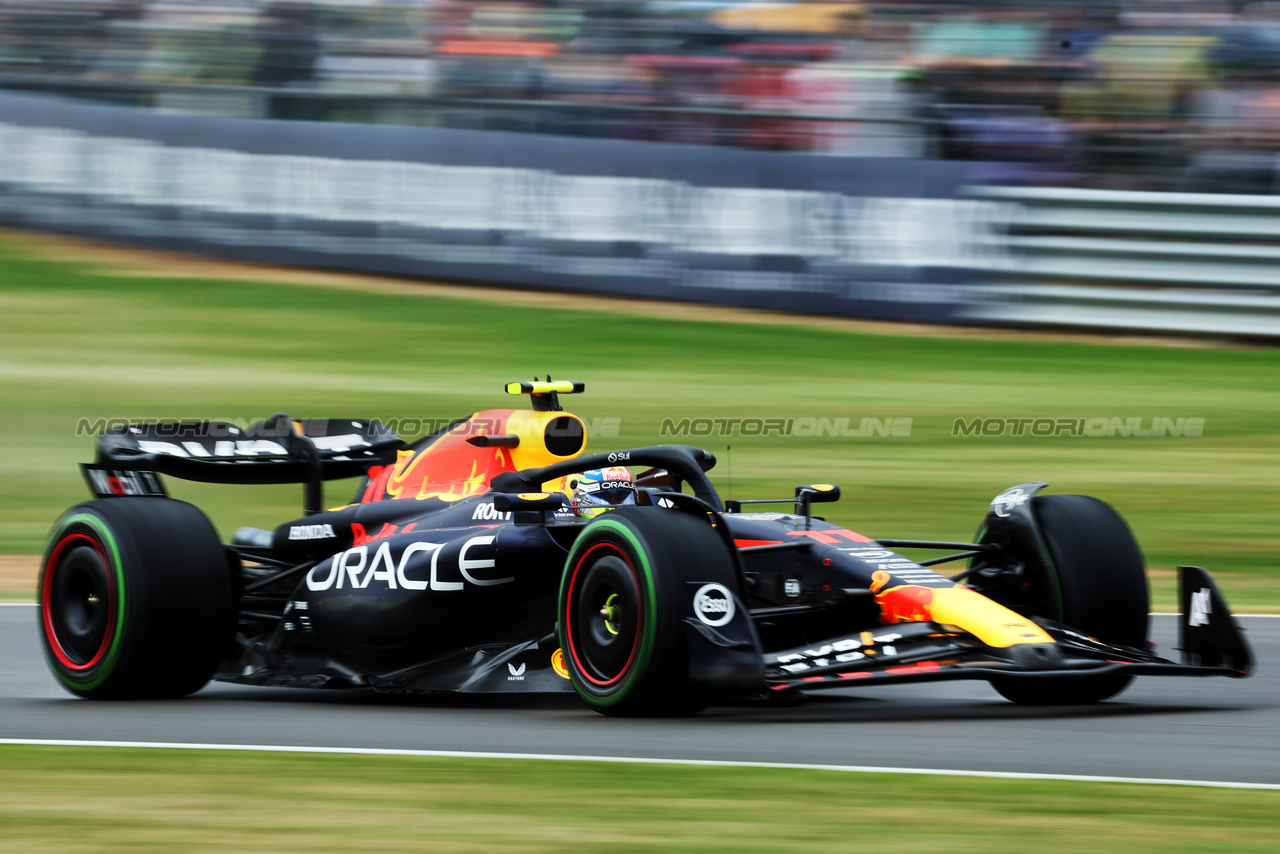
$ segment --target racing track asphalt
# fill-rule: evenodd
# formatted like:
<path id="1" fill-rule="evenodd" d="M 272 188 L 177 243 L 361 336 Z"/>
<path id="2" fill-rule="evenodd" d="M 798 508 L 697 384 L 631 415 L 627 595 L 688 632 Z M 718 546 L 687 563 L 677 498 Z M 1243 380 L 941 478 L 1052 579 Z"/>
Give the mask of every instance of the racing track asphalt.
<path id="1" fill-rule="evenodd" d="M 1027 708 L 1005 702 L 983 682 L 929 683 L 821 693 L 797 705 L 714 708 L 688 720 L 611 720 L 585 709 L 572 696 L 403 698 L 332 691 L 259 688 L 215 683 L 183 701 L 89 703 L 66 694 L 47 671 L 39 647 L 35 606 L 0 606 L 0 739 L 63 739 L 384 748 L 827 764 L 1269 783 L 1280 783 L 1280 646 L 1280 618 L 1242 617 L 1261 668 L 1250 680 L 1142 677 L 1116 700 L 1088 707 Z M 1175 617 L 1153 617 L 1153 636 L 1164 656 L 1174 658 Z"/>

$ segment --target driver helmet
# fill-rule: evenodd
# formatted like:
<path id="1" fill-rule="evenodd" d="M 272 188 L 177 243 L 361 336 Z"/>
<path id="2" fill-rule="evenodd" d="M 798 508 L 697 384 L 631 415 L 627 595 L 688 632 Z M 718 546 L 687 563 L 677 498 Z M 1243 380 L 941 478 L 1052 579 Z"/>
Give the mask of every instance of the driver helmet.
<path id="1" fill-rule="evenodd" d="M 579 474 L 571 500 L 571 505 L 577 516 L 584 518 L 593 518 L 615 507 L 636 503 L 636 488 L 630 471 L 625 466 L 614 466 L 606 468 L 589 470 Z"/>

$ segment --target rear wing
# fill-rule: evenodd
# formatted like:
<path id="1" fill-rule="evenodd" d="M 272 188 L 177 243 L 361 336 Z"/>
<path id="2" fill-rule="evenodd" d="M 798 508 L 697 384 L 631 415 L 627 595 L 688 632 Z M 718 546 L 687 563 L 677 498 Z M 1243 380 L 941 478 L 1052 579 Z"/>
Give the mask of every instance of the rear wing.
<path id="1" fill-rule="evenodd" d="M 82 466 L 91 490 L 99 497 L 164 494 L 157 473 L 197 482 L 237 484 L 306 483 L 306 511 L 311 514 L 322 509 L 322 481 L 361 476 L 373 465 L 390 463 L 407 444 L 385 425 L 377 421 L 353 419 L 294 419 L 286 413 L 280 413 L 242 429 L 228 422 L 164 422 L 114 428 L 98 436 L 96 463 Z"/>

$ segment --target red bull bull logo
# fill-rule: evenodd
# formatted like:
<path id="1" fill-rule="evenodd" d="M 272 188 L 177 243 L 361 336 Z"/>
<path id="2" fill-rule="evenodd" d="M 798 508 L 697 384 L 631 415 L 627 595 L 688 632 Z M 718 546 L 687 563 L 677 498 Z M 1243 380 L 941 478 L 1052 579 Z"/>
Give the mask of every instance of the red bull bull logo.
<path id="1" fill-rule="evenodd" d="M 870 587 L 881 610 L 883 623 L 923 622 L 932 620 L 931 604 L 934 598 L 934 589 L 914 584 L 902 583 L 889 587 L 895 580 L 889 572 L 880 569 L 873 574 Z"/>

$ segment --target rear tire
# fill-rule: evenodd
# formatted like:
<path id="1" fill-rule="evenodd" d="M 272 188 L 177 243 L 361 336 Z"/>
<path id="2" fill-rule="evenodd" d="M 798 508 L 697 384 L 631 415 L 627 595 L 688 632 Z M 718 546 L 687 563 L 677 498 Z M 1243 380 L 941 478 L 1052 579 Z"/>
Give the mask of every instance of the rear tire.
<path id="1" fill-rule="evenodd" d="M 232 578 L 225 551 L 211 522 L 191 504 L 166 498 L 132 497 L 91 501 L 72 508 L 55 524 L 42 559 L 38 589 L 43 647 L 49 666 L 64 688 L 79 696 L 95 699 L 174 698 L 196 692 L 208 682 L 232 639 L 234 611 Z"/>
<path id="2" fill-rule="evenodd" d="M 683 512 L 651 507 L 629 507 L 613 510 L 589 524 L 575 543 L 567 560 L 559 594 L 558 628 L 566 666 L 578 695 L 597 712 L 617 716 L 691 715 L 705 706 L 710 698 L 689 679 L 687 638 L 684 620 L 688 581 L 719 584 L 742 600 L 736 569 L 727 545 L 705 520 Z"/>
<path id="3" fill-rule="evenodd" d="M 1141 551 L 1119 512 L 1099 499 L 1077 495 L 1036 496 L 1031 503 L 1050 560 L 1049 577 L 1031 580 L 1044 588 L 1031 598 L 1046 603 L 1039 611 L 1025 615 L 1050 618 L 1103 642 L 1141 648 L 1146 644 L 1149 616 L 1149 594 Z M 1133 678 L 1127 674 L 1090 677 L 1018 679 L 993 679 L 991 683 L 1000 694 L 1014 702 L 1031 705 L 1096 703 L 1124 691 Z"/>

